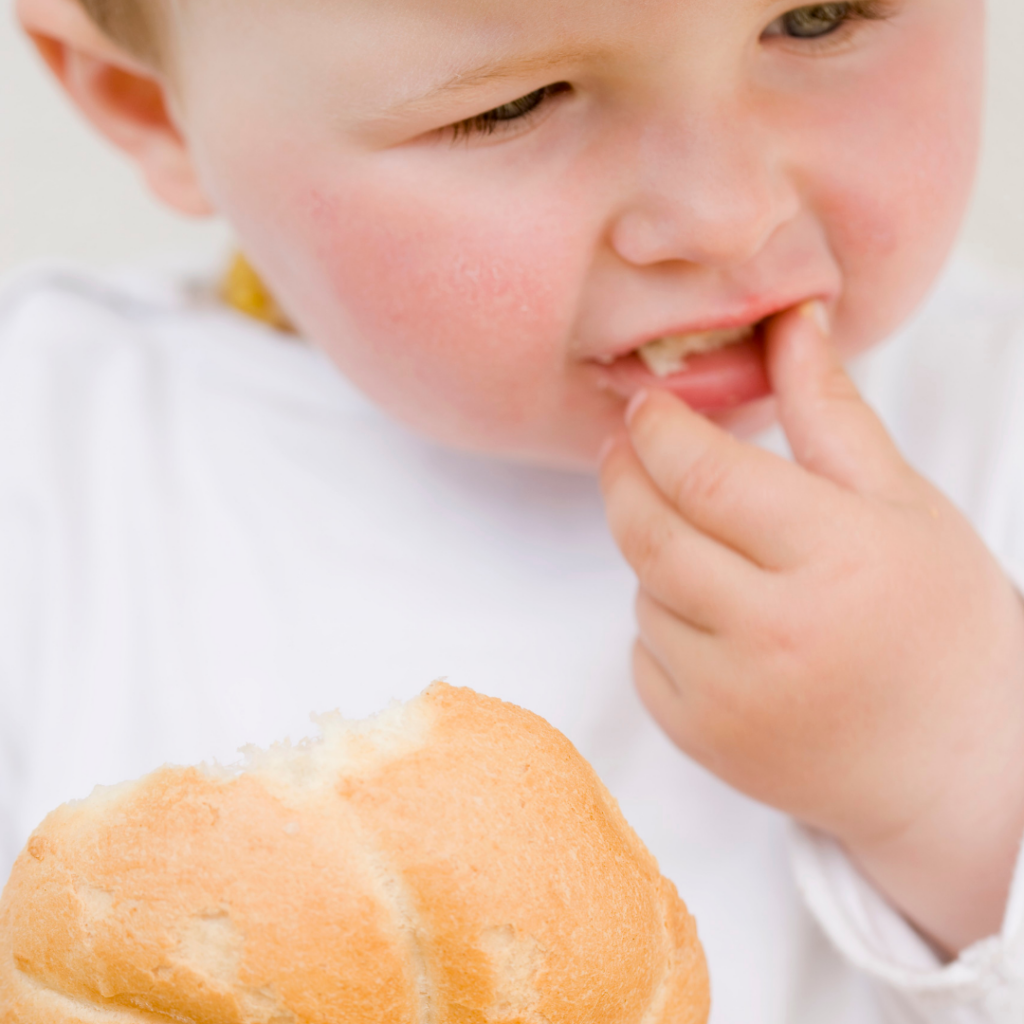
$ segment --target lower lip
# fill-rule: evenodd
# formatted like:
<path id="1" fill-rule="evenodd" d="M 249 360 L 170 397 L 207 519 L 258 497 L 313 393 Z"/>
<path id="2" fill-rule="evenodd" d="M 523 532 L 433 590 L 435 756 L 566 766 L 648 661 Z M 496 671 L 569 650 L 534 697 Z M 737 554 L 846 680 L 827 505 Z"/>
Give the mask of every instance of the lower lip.
<path id="1" fill-rule="evenodd" d="M 642 390 L 658 389 L 674 394 L 695 410 L 704 413 L 728 410 L 769 395 L 771 390 L 766 371 L 763 340 L 759 335 L 749 340 L 733 344 L 719 350 L 690 356 L 685 369 L 665 377 L 659 377 L 652 373 L 634 352 L 601 369 L 602 384 L 627 400 Z"/>

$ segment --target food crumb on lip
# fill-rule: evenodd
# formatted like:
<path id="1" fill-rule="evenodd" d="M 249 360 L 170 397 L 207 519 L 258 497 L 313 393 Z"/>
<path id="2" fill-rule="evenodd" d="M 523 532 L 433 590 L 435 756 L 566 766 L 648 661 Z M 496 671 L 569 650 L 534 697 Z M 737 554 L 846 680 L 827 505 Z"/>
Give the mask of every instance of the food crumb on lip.
<path id="1" fill-rule="evenodd" d="M 753 337 L 755 327 L 748 325 L 743 327 L 658 338 L 640 347 L 636 353 L 655 376 L 663 378 L 686 369 L 688 357 L 694 355 L 718 350 Z"/>

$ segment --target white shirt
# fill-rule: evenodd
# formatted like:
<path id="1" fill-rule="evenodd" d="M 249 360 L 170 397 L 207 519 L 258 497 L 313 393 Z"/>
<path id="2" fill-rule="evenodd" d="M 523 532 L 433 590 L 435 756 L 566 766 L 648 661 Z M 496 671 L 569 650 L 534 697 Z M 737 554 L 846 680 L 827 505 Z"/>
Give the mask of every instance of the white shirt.
<path id="1" fill-rule="evenodd" d="M 732 791 L 681 755 L 646 716 L 633 691 L 629 671 L 635 580 L 610 539 L 596 482 L 589 477 L 514 466 L 447 451 L 386 420 L 316 351 L 218 305 L 190 281 L 41 265 L 12 277 L 0 291 L 0 879 L 38 820 L 57 804 L 170 762 L 233 761 L 238 747 L 309 734 L 309 712 L 337 709 L 362 717 L 443 677 L 533 709 L 566 733 L 597 770 L 696 916 L 713 975 L 713 1024 L 875 1024 L 879 1022 L 1019 1022 L 1024 1020 L 1024 893 L 1019 883 L 1001 936 L 984 941 L 946 968 L 853 869 L 836 846 Z M 1024 300 L 1016 291 L 948 280 L 911 327 L 856 366 L 857 378 L 909 458 L 965 510 L 1020 586 L 1024 578 Z"/>

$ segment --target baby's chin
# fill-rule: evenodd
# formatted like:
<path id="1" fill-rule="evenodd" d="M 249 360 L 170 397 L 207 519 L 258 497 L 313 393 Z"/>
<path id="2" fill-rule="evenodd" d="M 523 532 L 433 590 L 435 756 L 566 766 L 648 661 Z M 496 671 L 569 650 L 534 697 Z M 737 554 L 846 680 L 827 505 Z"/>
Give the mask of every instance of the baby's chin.
<path id="1" fill-rule="evenodd" d="M 624 402 L 620 411 L 600 429 L 588 431 L 586 437 L 569 439 L 565 437 L 512 442 L 507 445 L 483 446 L 478 443 L 456 443 L 454 447 L 473 454 L 512 464 L 541 469 L 594 476 L 598 470 L 601 451 L 608 437 L 625 433 L 624 415 L 625 407 Z M 707 418 L 741 440 L 752 440 L 777 423 L 777 408 L 774 396 L 770 395 L 731 409 L 706 413 Z"/>
<path id="2" fill-rule="evenodd" d="M 592 476 L 597 472 L 600 452 L 605 438 L 616 431 L 610 430 L 591 443 L 568 443 L 563 439 L 546 441 L 511 442 L 501 445 L 482 445 L 477 442 L 455 443 L 440 441 L 444 445 L 485 459 L 523 467 Z"/>

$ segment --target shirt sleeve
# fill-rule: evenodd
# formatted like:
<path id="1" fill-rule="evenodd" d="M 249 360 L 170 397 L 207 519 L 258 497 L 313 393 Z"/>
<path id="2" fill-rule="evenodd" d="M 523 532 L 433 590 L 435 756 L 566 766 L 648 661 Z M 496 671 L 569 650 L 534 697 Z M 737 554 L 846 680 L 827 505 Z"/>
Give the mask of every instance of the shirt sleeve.
<path id="1" fill-rule="evenodd" d="M 935 952 L 855 867 L 837 842 L 819 833 L 794 824 L 792 838 L 792 857 L 797 883 L 812 912 L 842 956 L 874 982 L 886 1024 L 1020 1024 L 1024 1019 L 1024 848 L 1018 858 L 1011 894 L 1000 933 L 966 948 L 955 962 L 943 964 Z"/>

